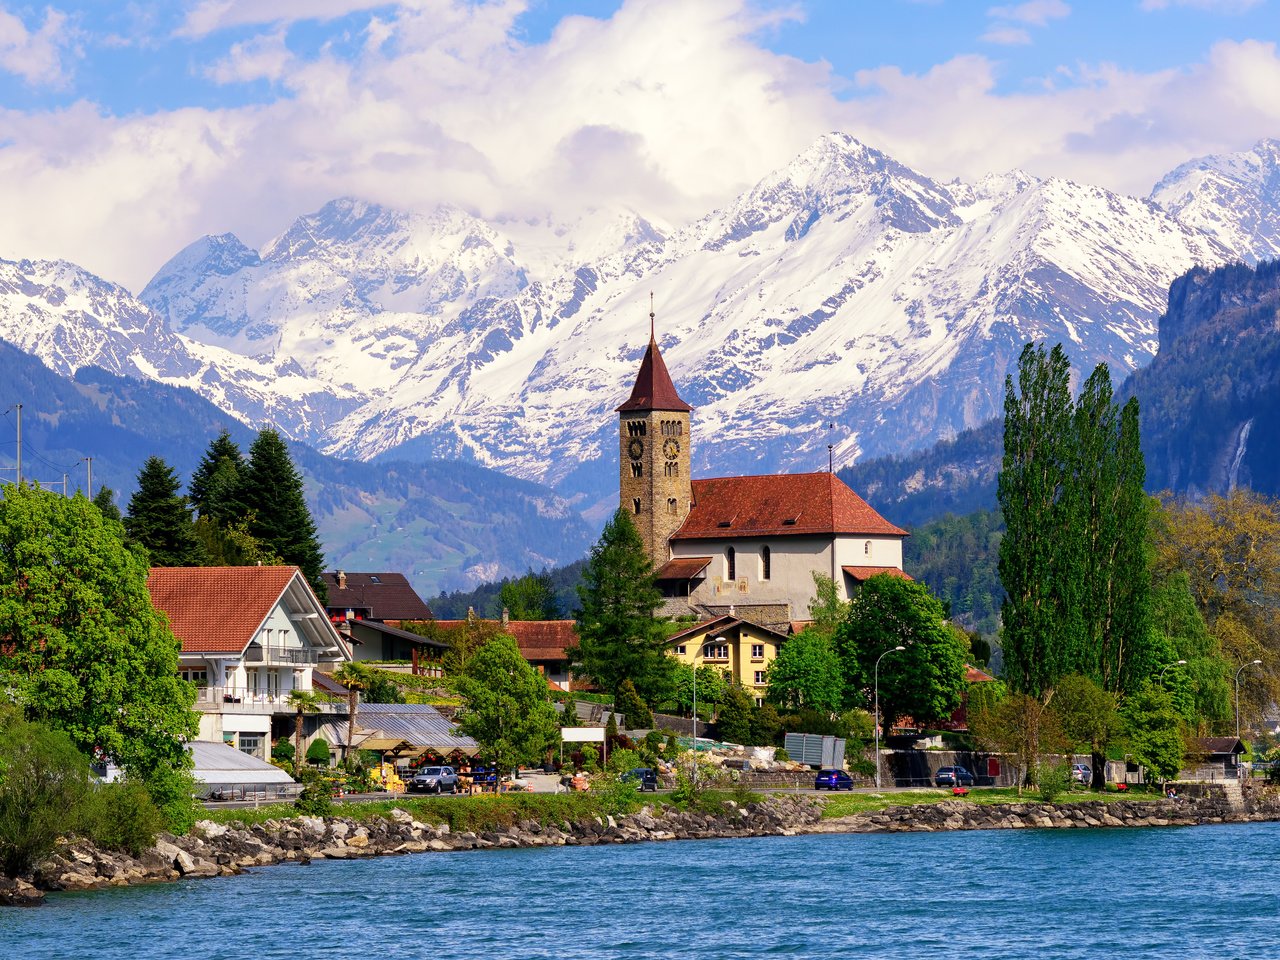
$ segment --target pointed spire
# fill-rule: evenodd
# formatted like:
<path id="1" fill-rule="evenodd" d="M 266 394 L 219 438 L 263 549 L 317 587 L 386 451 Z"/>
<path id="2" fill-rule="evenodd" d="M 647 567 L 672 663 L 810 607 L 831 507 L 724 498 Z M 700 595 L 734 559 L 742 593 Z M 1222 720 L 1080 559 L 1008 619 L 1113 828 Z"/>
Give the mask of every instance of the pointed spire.
<path id="1" fill-rule="evenodd" d="M 617 408 L 617 412 L 658 410 L 681 412 L 688 412 L 693 409 L 680 398 L 665 365 L 656 338 L 655 315 L 653 307 L 653 295 L 651 291 L 651 337 L 630 397 L 624 404 Z"/>

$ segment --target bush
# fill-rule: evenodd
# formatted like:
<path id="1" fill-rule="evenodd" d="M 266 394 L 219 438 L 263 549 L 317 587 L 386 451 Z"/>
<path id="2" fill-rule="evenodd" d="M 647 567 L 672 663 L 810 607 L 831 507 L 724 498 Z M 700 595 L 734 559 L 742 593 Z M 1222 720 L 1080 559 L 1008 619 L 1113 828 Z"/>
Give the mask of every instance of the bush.
<path id="1" fill-rule="evenodd" d="M 295 748 L 292 742 L 288 739 L 284 738 L 279 738 L 272 747 L 271 758 L 284 764 L 288 764 L 294 759 L 295 753 Z"/>
<path id="2" fill-rule="evenodd" d="M 66 827 L 67 818 L 81 808 L 90 789 L 88 760 L 77 750 L 66 734 L 24 721 L 13 711 L 6 715 L 0 714 L 0 835 L 0 867 L 7 876 L 23 876 L 52 852 L 58 837 Z"/>
<path id="3" fill-rule="evenodd" d="M 330 786 L 326 780 L 316 779 L 306 785 L 294 804 L 295 808 L 303 814 L 314 816 L 327 816 L 332 813 L 333 805 Z"/>
<path id="4" fill-rule="evenodd" d="M 633 781 L 623 781 L 616 774 L 608 773 L 591 786 L 603 814 L 611 815 L 624 814 L 634 809 L 639 799 L 638 785 Z"/>
<path id="5" fill-rule="evenodd" d="M 638 693 L 632 681 L 628 679 L 624 681 L 619 688 L 615 709 L 624 715 L 627 729 L 648 729 L 653 727 L 654 720 L 650 710 Z"/>
<path id="6" fill-rule="evenodd" d="M 100 848 L 126 852 L 137 856 L 154 845 L 157 834 L 167 826 L 164 815 L 154 802 L 143 784 L 129 780 L 99 785 L 88 793 L 77 831 L 92 839 Z"/>
<path id="7" fill-rule="evenodd" d="M 1064 763 L 1057 763 L 1041 762 L 1036 769 L 1036 783 L 1041 799 L 1047 803 L 1052 803 L 1063 793 L 1068 789 L 1071 783 L 1071 770 L 1069 765 Z"/>
<path id="8" fill-rule="evenodd" d="M 584 744 L 581 749 L 581 758 L 580 767 L 590 772 L 599 772 L 599 751 L 591 744 Z"/>
<path id="9" fill-rule="evenodd" d="M 641 757 L 636 751 L 629 749 L 618 749 L 608 754 L 607 769 L 615 773 L 621 774 L 642 765 Z"/>
<path id="10" fill-rule="evenodd" d="M 783 730 L 782 719 L 773 704 L 765 703 L 753 711 L 751 722 L 752 737 L 754 744 L 763 746 L 774 745 L 782 738 Z"/>
<path id="11" fill-rule="evenodd" d="M 330 746 L 327 740 L 321 737 L 314 740 L 309 746 L 304 757 L 308 763 L 319 765 L 327 765 L 330 761 L 331 755 Z"/>
<path id="12" fill-rule="evenodd" d="M 775 761 L 781 763 L 790 762 L 791 758 L 788 752 L 785 748 L 779 747 L 775 753 Z"/>
<path id="13" fill-rule="evenodd" d="M 195 796 L 197 786 L 192 772 L 188 768 L 177 769 L 166 766 L 160 766 L 150 772 L 143 782 L 152 801 L 162 814 L 167 829 L 173 833 L 181 835 L 189 832 L 197 819 L 200 808 Z"/>

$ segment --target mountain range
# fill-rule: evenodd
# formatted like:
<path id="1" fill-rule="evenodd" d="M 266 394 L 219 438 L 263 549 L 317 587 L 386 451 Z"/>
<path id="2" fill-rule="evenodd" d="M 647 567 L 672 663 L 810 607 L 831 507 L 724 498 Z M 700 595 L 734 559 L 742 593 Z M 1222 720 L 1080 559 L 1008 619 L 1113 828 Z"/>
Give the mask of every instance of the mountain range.
<path id="1" fill-rule="evenodd" d="M 1270 139 L 1243 153 L 1192 160 L 1163 177 L 1146 200 L 1122 196 L 1098 187 L 1013 171 L 970 183 L 934 180 L 845 134 L 829 134 L 721 209 L 675 228 L 627 210 L 601 211 L 579 224 L 488 222 L 455 207 L 408 213 L 344 197 L 300 218 L 258 251 L 230 234 L 200 238 L 169 260 L 138 296 L 65 261 L 0 260 L 0 338 L 81 387 L 104 370 L 115 391 L 121 377 L 192 391 L 211 403 L 205 419 L 275 426 L 298 443 L 332 457 L 365 497 L 408 465 L 470 460 L 473 480 L 487 467 L 546 487 L 521 488 L 556 517 L 583 511 L 593 522 L 615 503 L 614 408 L 629 390 L 656 311 L 655 329 L 681 394 L 695 406 L 694 470 L 701 475 L 815 468 L 831 457 L 858 472 L 890 469 L 875 457 L 926 452 L 902 490 L 925 505 L 947 469 L 961 483 L 976 463 L 929 448 L 938 440 L 962 450 L 1000 410 L 1003 380 L 1026 340 L 1062 341 L 1080 370 L 1105 360 L 1119 379 L 1149 363 L 1164 335 L 1156 328 L 1174 279 L 1194 268 L 1263 261 L 1280 250 L 1280 145 Z M 474 581 L 481 555 L 496 574 L 571 558 L 518 540 L 477 512 L 503 559 L 463 548 L 441 554 L 433 589 Z M 373 518 L 335 506 L 330 529 L 341 557 L 381 538 L 351 531 Z M 425 509 L 432 531 L 448 528 L 448 508 Z"/>

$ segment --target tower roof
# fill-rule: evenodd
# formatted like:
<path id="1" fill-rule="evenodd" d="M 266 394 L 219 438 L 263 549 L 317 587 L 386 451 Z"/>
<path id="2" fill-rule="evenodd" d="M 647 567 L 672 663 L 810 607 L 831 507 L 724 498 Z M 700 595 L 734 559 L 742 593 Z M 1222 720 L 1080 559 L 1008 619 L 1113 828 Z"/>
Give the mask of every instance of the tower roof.
<path id="1" fill-rule="evenodd" d="M 689 412 L 693 409 L 679 397 L 661 355 L 656 339 L 652 335 L 643 358 L 639 372 L 629 399 L 618 408 L 616 412 L 657 410 L 664 411 Z"/>

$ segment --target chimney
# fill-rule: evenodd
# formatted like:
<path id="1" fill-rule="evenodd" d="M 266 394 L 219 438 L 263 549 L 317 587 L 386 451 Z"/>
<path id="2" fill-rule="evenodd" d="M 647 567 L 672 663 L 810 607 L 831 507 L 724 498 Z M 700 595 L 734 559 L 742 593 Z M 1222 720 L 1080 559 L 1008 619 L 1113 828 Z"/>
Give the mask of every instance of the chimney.
<path id="1" fill-rule="evenodd" d="M 502 608 L 501 621 L 504 628 L 508 626 L 510 618 L 509 613 L 509 609 L 505 606 Z"/>
<path id="2" fill-rule="evenodd" d="M 339 569 L 336 576 L 338 589 L 343 590 L 347 589 L 347 583 L 346 585 L 347 577 L 345 571 Z"/>

